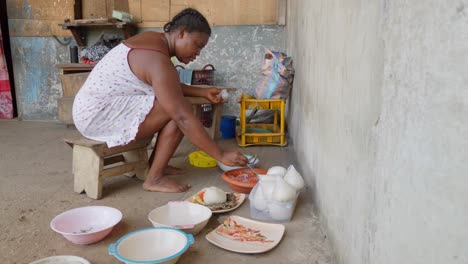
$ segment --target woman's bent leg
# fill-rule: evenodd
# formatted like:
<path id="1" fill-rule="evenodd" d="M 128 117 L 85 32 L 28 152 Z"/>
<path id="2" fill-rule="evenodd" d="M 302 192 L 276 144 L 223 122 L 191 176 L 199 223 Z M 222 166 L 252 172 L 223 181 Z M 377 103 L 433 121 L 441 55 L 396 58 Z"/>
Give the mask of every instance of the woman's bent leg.
<path id="1" fill-rule="evenodd" d="M 146 180 L 143 185 L 144 189 L 149 191 L 170 192 L 186 192 L 191 186 L 187 184 L 180 183 L 174 180 L 167 178 L 164 174 L 169 161 L 183 138 L 183 134 L 178 127 L 175 122 L 171 120 L 159 133 L 157 142 L 156 142 L 154 159 L 150 167 Z"/>
<path id="2" fill-rule="evenodd" d="M 156 143 L 154 156 L 155 156 L 150 166 L 147 177 L 143 185 L 144 189 L 149 191 L 170 192 L 183 192 L 189 189 L 191 186 L 186 184 L 180 183 L 164 176 L 169 161 L 183 138 L 183 134 L 180 130 L 175 122 L 170 119 L 170 118 L 161 107 L 159 103 L 155 100 L 154 105 L 150 112 L 142 123 L 140 124 L 136 139 L 146 138 L 155 134 L 158 133 L 158 139 Z"/>

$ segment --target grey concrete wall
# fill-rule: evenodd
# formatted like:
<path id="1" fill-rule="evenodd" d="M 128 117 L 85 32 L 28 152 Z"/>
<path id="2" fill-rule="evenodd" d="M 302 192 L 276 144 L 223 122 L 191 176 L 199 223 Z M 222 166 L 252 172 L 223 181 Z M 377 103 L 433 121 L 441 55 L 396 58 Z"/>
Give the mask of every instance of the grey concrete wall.
<path id="1" fill-rule="evenodd" d="M 239 106 L 234 100 L 241 92 L 253 93 L 256 83 L 261 77 L 259 72 L 261 66 L 265 48 L 285 51 L 286 46 L 285 39 L 285 26 L 234 26 L 230 27 L 213 27 L 213 34 L 207 46 L 202 52 L 201 57 L 187 67 L 197 69 L 209 63 L 215 66 L 215 80 L 217 85 L 235 87 L 240 90 L 232 94 L 231 99 L 224 109 L 225 114 L 239 115 Z M 68 47 L 60 45 L 54 38 L 22 37 L 12 37 L 12 53 L 14 61 L 14 69 L 19 115 L 23 120 L 57 120 L 57 98 L 61 97 L 60 71 L 54 67 L 59 63 L 69 63 Z M 90 31 L 89 43 L 93 44 L 104 31 Z M 159 31 L 161 29 L 151 29 Z"/>
<path id="2" fill-rule="evenodd" d="M 468 61 L 466 57 L 468 50 L 468 1 L 419 0 L 407 1 L 385 1 L 382 11 L 383 36 L 385 43 L 385 60 L 383 90 L 383 110 L 377 132 L 379 136 L 376 169 L 375 214 L 374 247 L 371 256 L 375 263 L 468 263 L 468 230 L 466 226 L 468 219 L 468 196 L 465 191 L 468 184 L 468 74 Z"/>
<path id="3" fill-rule="evenodd" d="M 228 103 L 224 107 L 224 113 L 239 116 L 239 105 L 236 101 L 237 96 L 243 93 L 253 94 L 258 81 L 263 77 L 260 73 L 266 48 L 275 50 L 286 51 L 285 30 L 285 26 L 243 26 L 229 27 L 225 26 L 223 27 L 214 27 L 211 39 L 196 61 L 187 66 L 196 69 L 210 63 L 214 65 L 216 69 L 215 74 L 215 83 L 218 85 L 238 88 L 237 92 L 230 93 L 230 98 Z"/>
<path id="4" fill-rule="evenodd" d="M 467 187 L 468 155 L 468 118 L 467 61 L 465 55 L 468 49 L 468 17 L 465 8 L 467 1 L 419 0 L 407 1 L 359 0 L 322 0 L 316 1 L 297 0 L 288 2 L 287 52 L 295 58 L 296 74 L 289 118 L 291 136 L 301 169 L 313 191 L 319 213 L 333 243 L 339 263 L 468 263 L 468 232 L 464 225 L 468 219 L 468 196 L 463 191 Z"/>

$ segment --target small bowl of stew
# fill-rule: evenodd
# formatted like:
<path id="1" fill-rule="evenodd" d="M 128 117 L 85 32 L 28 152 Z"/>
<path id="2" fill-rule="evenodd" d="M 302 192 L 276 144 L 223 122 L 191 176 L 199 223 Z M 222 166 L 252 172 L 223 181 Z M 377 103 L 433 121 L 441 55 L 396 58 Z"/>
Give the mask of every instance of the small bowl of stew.
<path id="1" fill-rule="evenodd" d="M 226 181 L 229 185 L 235 192 L 248 194 L 258 182 L 258 174 L 266 174 L 267 170 L 259 168 L 241 168 L 227 171 L 222 174 L 222 179 Z"/>

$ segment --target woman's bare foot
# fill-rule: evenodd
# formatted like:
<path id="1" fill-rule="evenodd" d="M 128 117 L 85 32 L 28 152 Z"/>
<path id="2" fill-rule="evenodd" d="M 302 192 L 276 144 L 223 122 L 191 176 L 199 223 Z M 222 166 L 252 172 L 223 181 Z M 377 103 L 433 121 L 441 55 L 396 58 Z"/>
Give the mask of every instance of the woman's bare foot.
<path id="1" fill-rule="evenodd" d="M 182 183 L 164 176 L 162 177 L 148 181 L 148 179 L 144 182 L 143 187 L 143 189 L 147 191 L 158 192 L 174 193 L 185 192 L 192 187 L 190 186 L 192 185 Z"/>
<path id="2" fill-rule="evenodd" d="M 186 170 L 180 169 L 169 165 L 165 168 L 164 173 L 166 175 L 177 175 L 186 173 Z"/>

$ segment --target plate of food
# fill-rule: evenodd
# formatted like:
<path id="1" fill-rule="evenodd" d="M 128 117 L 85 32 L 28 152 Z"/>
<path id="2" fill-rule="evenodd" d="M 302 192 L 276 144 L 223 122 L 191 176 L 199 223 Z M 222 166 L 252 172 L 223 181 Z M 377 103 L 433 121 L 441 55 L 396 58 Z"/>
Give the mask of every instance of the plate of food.
<path id="1" fill-rule="evenodd" d="M 233 215 L 235 216 L 228 216 L 223 223 L 214 230 L 205 236 L 207 240 L 217 246 L 233 252 L 252 254 L 265 252 L 274 248 L 281 240 L 285 231 L 284 225 L 279 224 L 264 223 Z"/>
<path id="2" fill-rule="evenodd" d="M 246 200 L 246 195 L 242 193 L 238 193 L 226 192 L 216 187 L 215 186 L 204 188 L 198 192 L 194 195 L 187 199 L 187 201 L 203 205 L 211 209 L 213 213 L 222 213 L 231 211 L 236 209 Z"/>

